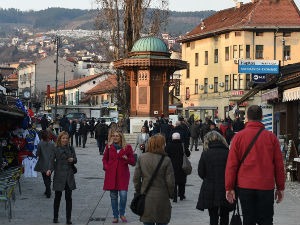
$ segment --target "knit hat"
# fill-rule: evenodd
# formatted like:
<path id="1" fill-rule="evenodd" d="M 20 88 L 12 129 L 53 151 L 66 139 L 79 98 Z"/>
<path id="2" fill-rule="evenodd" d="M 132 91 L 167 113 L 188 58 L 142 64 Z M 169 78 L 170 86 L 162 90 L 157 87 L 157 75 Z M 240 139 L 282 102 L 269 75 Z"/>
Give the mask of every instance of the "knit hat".
<path id="1" fill-rule="evenodd" d="M 180 140 L 181 136 L 180 138 L 180 133 L 176 132 L 172 134 L 172 140 Z"/>

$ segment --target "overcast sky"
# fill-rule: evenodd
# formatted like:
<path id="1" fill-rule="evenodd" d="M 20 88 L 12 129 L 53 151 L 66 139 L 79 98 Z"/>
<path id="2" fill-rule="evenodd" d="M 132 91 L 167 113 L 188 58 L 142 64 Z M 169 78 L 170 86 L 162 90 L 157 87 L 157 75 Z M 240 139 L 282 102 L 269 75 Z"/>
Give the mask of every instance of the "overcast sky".
<path id="1" fill-rule="evenodd" d="M 49 7 L 75 8 L 82 9 L 94 9 L 97 7 L 94 0 L 0 0 L 0 7 L 5 8 L 17 8 L 21 10 L 38 10 L 45 9 Z M 219 10 L 229 8 L 235 6 L 234 0 L 169 0 L 169 9 L 176 11 L 191 11 L 212 10 Z M 294 0 L 299 8 L 300 4 L 300 0 Z M 239 0 L 245 3 L 252 1 L 250 0 Z M 157 2 L 158 0 L 152 0 Z"/>

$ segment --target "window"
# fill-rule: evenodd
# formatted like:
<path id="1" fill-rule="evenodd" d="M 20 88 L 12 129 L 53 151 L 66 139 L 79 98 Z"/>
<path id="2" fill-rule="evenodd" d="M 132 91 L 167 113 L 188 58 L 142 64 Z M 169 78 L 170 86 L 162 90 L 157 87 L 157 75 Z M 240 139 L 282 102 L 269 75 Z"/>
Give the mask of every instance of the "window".
<path id="1" fill-rule="evenodd" d="M 263 32 L 256 32 L 256 36 L 263 36 Z"/>
<path id="2" fill-rule="evenodd" d="M 198 79 L 195 79 L 195 94 L 198 94 L 198 90 L 199 84 L 198 83 Z"/>
<path id="3" fill-rule="evenodd" d="M 204 93 L 208 93 L 208 78 L 204 78 Z"/>
<path id="4" fill-rule="evenodd" d="M 291 51 L 291 46 L 289 45 L 285 45 L 284 48 L 284 59 L 286 60 L 290 60 L 291 58 L 291 53 L 290 55 Z"/>
<path id="5" fill-rule="evenodd" d="M 238 90 L 238 75 L 237 74 L 233 74 L 233 90 Z"/>
<path id="6" fill-rule="evenodd" d="M 190 92 L 189 87 L 186 87 L 186 100 L 190 99 Z"/>
<path id="7" fill-rule="evenodd" d="M 199 60 L 199 54 L 197 53 L 195 53 L 195 66 L 198 66 Z"/>
<path id="8" fill-rule="evenodd" d="M 243 80 L 241 75 L 239 73 L 238 75 L 238 89 L 240 90 L 242 87 L 242 82 Z"/>
<path id="9" fill-rule="evenodd" d="M 283 32 L 283 37 L 290 37 L 291 36 L 291 32 Z"/>
<path id="10" fill-rule="evenodd" d="M 229 33 L 226 33 L 225 35 L 225 39 L 228 39 L 229 37 Z"/>
<path id="11" fill-rule="evenodd" d="M 229 91 L 230 90 L 229 87 L 229 75 L 225 75 L 225 91 Z"/>
<path id="12" fill-rule="evenodd" d="M 246 59 L 250 59 L 251 58 L 250 55 L 250 45 L 246 45 Z"/>
<path id="13" fill-rule="evenodd" d="M 238 57 L 241 58 L 243 58 L 243 45 L 239 45 L 239 53 Z"/>
<path id="14" fill-rule="evenodd" d="M 175 96 L 180 96 L 180 79 L 177 83 L 176 81 L 175 90 Z"/>
<path id="15" fill-rule="evenodd" d="M 255 48 L 256 46 L 255 58 L 258 59 L 263 59 L 263 47 L 265 46 L 261 45 L 256 45 Z"/>
<path id="16" fill-rule="evenodd" d="M 187 48 L 191 47 L 190 46 L 190 42 L 187 42 L 186 45 Z"/>
<path id="17" fill-rule="evenodd" d="M 218 63 L 218 49 L 215 49 L 214 52 L 214 63 Z"/>
<path id="18" fill-rule="evenodd" d="M 233 45 L 233 57 L 234 59 L 238 58 L 238 52 L 237 45 Z"/>
<path id="19" fill-rule="evenodd" d="M 187 79 L 190 78 L 190 71 L 189 62 L 187 66 L 186 77 Z"/>
<path id="20" fill-rule="evenodd" d="M 218 77 L 214 77 L 214 92 L 217 93 L 218 91 Z"/>
<path id="21" fill-rule="evenodd" d="M 235 36 L 238 37 L 236 36 L 241 36 L 241 32 L 235 32 Z"/>
<path id="22" fill-rule="evenodd" d="M 229 61 L 229 47 L 225 47 L 225 61 Z"/>
<path id="23" fill-rule="evenodd" d="M 246 85 L 245 89 L 248 90 L 246 89 L 250 89 L 250 76 L 251 78 L 250 74 L 246 74 Z"/>
<path id="24" fill-rule="evenodd" d="M 204 65 L 208 65 L 208 51 L 205 51 L 205 60 Z"/>

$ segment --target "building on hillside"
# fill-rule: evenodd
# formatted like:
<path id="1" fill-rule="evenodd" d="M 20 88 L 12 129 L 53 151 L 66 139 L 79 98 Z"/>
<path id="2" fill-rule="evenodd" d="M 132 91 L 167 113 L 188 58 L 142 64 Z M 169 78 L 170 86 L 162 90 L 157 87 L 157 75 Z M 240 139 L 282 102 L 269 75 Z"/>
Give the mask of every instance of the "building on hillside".
<path id="1" fill-rule="evenodd" d="M 57 90 L 57 113 L 61 115 L 71 112 L 77 111 L 78 112 L 83 112 L 90 116 L 90 111 L 93 107 L 90 106 L 90 104 L 86 105 L 87 104 L 81 104 L 81 101 L 86 98 L 86 92 L 98 85 L 100 83 L 107 79 L 110 74 L 106 73 L 92 75 L 85 77 L 73 80 L 69 80 L 62 84 L 58 85 Z M 44 103 L 45 101 L 44 110 L 50 111 L 54 112 L 55 103 L 54 98 L 55 100 L 55 88 L 56 87 L 52 86 L 48 88 L 48 94 L 44 96 Z"/>
<path id="2" fill-rule="evenodd" d="M 190 32 L 178 40 L 182 45 L 182 59 L 189 62 L 189 67 L 184 73 L 181 80 L 181 100 L 188 116 L 191 113 L 199 113 L 202 119 L 206 116 L 218 117 L 222 119 L 227 116 L 230 108 L 239 102 L 240 99 L 252 89 L 251 74 L 246 74 L 238 73 L 238 59 L 266 60 L 280 60 L 282 66 L 300 61 L 298 54 L 300 51 L 300 15 L 299 10 L 293 1 L 289 0 L 253 0 L 249 3 L 245 4 L 238 2 L 235 7 L 219 11 L 213 15 L 205 19 L 196 27 Z M 243 114 L 247 105 L 256 104 L 261 104 L 261 93 L 259 90 L 258 94 L 249 97 L 246 101 L 242 101 L 239 110 Z"/>

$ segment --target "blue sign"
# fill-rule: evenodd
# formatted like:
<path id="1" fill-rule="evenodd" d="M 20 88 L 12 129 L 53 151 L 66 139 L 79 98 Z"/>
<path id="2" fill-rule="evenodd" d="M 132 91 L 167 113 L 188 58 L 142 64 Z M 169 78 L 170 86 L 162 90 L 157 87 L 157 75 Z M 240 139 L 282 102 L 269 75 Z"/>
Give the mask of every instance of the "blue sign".
<path id="1" fill-rule="evenodd" d="M 266 74 L 252 74 L 252 81 L 255 83 L 265 83 L 266 81 Z"/>
<path id="2" fill-rule="evenodd" d="M 244 73 L 261 74 L 279 74 L 279 61 L 277 60 L 239 60 L 238 68 L 238 72 L 240 73 Z"/>

